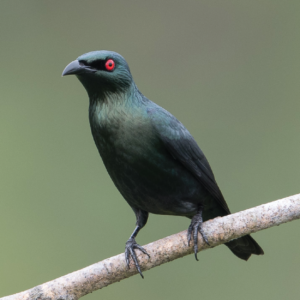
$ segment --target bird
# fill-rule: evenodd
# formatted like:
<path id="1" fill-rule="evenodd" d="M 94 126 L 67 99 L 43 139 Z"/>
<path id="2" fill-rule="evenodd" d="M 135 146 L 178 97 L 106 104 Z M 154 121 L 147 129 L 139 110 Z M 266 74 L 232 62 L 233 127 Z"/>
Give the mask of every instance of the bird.
<path id="1" fill-rule="evenodd" d="M 198 243 L 198 231 L 209 246 L 208 238 L 202 228 L 203 221 L 230 214 L 228 206 L 218 186 L 212 170 L 205 156 L 195 140 L 190 133 L 179 120 L 166 110 L 150 100 L 141 93 L 135 83 L 126 60 L 119 54 L 113 51 L 101 50 L 86 53 L 80 56 L 65 67 L 62 76 L 75 75 L 79 80 L 86 90 L 89 98 L 89 118 L 91 131 L 94 141 L 108 173 L 116 187 L 132 209 L 136 218 L 136 225 L 134 230 L 125 245 L 125 260 L 129 269 L 131 259 L 139 273 L 144 279 L 135 251 L 140 251 L 150 257 L 146 250 L 136 242 L 137 233 L 146 225 L 149 214 L 181 216 L 192 219 L 187 231 L 188 246 L 193 241 L 194 254 L 197 261 Z M 251 254 L 260 255 L 264 254 L 263 250 L 249 234 L 225 244 L 236 256 L 243 260 L 248 260 Z"/>

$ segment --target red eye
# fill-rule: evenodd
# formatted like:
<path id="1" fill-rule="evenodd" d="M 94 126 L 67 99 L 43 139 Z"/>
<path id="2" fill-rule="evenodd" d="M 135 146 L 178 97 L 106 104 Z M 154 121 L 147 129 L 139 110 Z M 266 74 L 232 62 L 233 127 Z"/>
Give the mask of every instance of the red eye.
<path id="1" fill-rule="evenodd" d="M 105 66 L 106 70 L 111 71 L 113 71 L 115 67 L 115 62 L 111 59 L 110 59 L 106 61 Z"/>

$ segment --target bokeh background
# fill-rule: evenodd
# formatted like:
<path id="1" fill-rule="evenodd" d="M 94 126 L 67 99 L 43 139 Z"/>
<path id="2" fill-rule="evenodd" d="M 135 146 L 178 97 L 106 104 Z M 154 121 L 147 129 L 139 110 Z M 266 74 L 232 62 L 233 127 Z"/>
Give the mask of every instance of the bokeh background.
<path id="1" fill-rule="evenodd" d="M 210 161 L 220 187 L 232 211 L 235 212 L 300 192 L 300 120 L 299 116 L 300 102 L 299 80 L 300 76 L 299 1 L 231 1 L 157 1 L 29 1 L 1 0 L 0 5 L 0 83 L 0 189 L 1 193 L 0 208 L 0 296 L 16 293 L 61 276 L 122 252 L 126 241 L 134 228 L 135 220 L 134 214 L 113 185 L 96 150 L 89 128 L 87 94 L 75 76 L 61 78 L 61 72 L 67 64 L 85 52 L 104 49 L 117 51 L 126 58 L 139 89 L 148 97 L 174 114 L 191 132 Z M 144 281 L 138 275 L 86 296 L 85 300 L 106 299 L 181 299 L 185 298 L 218 299 L 295 299 L 299 298 L 300 258 L 299 220 L 252 235 L 266 251 L 264 257 L 253 257 L 246 263 L 238 259 L 224 246 L 202 252 L 197 263 L 192 255 L 146 272 Z M 147 224 L 136 240 L 142 245 L 188 228 L 189 220 L 184 218 L 151 215 Z"/>

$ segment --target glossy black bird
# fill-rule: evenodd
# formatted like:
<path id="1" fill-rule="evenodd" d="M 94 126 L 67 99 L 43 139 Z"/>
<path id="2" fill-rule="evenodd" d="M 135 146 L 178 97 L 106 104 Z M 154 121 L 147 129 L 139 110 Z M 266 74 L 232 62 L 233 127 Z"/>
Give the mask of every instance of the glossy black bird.
<path id="1" fill-rule="evenodd" d="M 191 223 L 188 229 L 188 243 L 193 239 L 195 256 L 197 260 L 198 243 L 198 230 L 208 245 L 208 240 L 202 229 L 203 221 L 217 217 L 228 215 L 230 211 L 217 184 L 210 166 L 203 153 L 187 129 L 170 113 L 145 97 L 138 89 L 134 82 L 127 63 L 123 57 L 117 53 L 109 51 L 93 51 L 79 57 L 65 68 L 62 75 L 68 75 L 75 74 L 87 91 L 90 100 L 89 111 L 89 117 L 92 134 L 96 145 L 108 172 L 117 188 L 131 207 L 136 215 L 136 227 L 126 244 L 125 251 L 126 262 L 129 268 L 130 257 L 143 278 L 135 252 L 135 248 L 148 255 L 146 251 L 136 243 L 135 239 L 140 229 L 144 227 L 147 221 L 149 213 L 165 215 L 185 216 L 191 219 Z M 263 251 L 253 238 L 248 235 L 226 244 L 233 253 L 241 259 L 246 260 L 253 254 L 261 255 Z"/>

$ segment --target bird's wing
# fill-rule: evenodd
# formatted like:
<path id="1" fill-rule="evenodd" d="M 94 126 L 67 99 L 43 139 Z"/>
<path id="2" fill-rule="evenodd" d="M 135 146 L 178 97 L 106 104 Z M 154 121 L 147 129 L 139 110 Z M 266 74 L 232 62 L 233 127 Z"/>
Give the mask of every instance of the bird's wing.
<path id="1" fill-rule="evenodd" d="M 216 182 L 211 168 L 206 158 L 194 139 L 186 128 L 171 114 L 159 106 L 154 108 L 149 108 L 147 112 L 153 126 L 160 139 L 174 159 L 178 161 L 190 171 L 196 178 L 218 202 L 227 213 L 231 213 L 224 198 Z"/>

